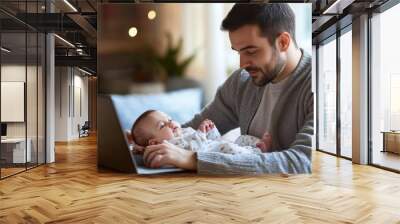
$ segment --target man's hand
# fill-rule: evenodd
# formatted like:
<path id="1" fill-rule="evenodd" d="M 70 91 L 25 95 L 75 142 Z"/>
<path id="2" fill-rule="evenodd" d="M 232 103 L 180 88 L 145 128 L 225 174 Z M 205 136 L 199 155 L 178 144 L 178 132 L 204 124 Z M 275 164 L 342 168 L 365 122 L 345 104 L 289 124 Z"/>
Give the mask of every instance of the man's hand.
<path id="1" fill-rule="evenodd" d="M 202 121 L 200 125 L 199 126 L 198 130 L 199 130 L 204 133 L 207 133 L 208 132 L 215 127 L 215 125 L 211 120 L 207 119 L 203 121 Z"/>
<path id="2" fill-rule="evenodd" d="M 141 146 L 137 144 L 134 145 L 134 150 L 133 150 L 135 154 L 143 154 L 145 150 L 145 147 L 143 146 Z M 148 144 L 150 145 L 154 145 L 162 143 L 156 139 L 151 139 Z"/>
<path id="3" fill-rule="evenodd" d="M 185 169 L 190 170 L 197 170 L 197 162 L 196 153 L 191 151 L 185 150 L 165 141 L 164 143 L 150 146 L 146 147 L 143 158 L 146 166 L 153 168 L 159 168 L 166 165 L 172 165 L 176 167 Z"/>
<path id="4" fill-rule="evenodd" d="M 136 144 L 135 146 L 134 144 L 133 152 L 136 154 L 143 154 L 145 147 L 141 146 Z"/>
<path id="5" fill-rule="evenodd" d="M 265 153 L 271 151 L 272 147 L 272 137 L 267 131 L 262 137 L 258 143 L 255 145 L 259 148 L 260 148 L 263 153 Z"/>

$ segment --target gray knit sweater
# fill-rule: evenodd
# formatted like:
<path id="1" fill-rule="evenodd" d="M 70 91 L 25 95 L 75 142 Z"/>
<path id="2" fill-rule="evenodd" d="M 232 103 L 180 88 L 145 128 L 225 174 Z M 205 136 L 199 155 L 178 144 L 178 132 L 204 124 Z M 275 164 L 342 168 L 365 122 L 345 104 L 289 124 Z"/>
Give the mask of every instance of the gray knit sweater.
<path id="1" fill-rule="evenodd" d="M 311 173 L 311 153 L 313 129 L 313 94 L 311 88 L 311 57 L 302 50 L 303 54 L 299 63 L 289 78 L 287 86 L 287 90 L 283 92 L 273 110 L 271 120 L 271 131 L 273 143 L 273 152 L 261 154 L 231 155 L 214 152 L 197 152 L 197 172 L 201 174 L 251 174 L 274 173 Z M 200 122 L 207 118 L 214 122 L 222 134 L 240 126 L 241 134 L 248 134 L 249 127 L 261 101 L 265 86 L 261 87 L 256 86 L 252 83 L 251 78 L 245 70 L 241 69 L 233 73 L 217 91 L 216 95 L 212 102 L 208 105 L 190 121 L 183 126 L 199 127 Z"/>

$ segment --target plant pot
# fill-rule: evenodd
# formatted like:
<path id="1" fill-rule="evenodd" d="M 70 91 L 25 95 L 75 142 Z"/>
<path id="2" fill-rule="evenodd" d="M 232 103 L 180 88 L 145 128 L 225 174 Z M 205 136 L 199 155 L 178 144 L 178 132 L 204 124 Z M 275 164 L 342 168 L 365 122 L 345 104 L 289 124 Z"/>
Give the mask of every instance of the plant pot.
<path id="1" fill-rule="evenodd" d="M 195 80 L 183 77 L 169 77 L 166 81 L 166 92 L 171 91 L 183 89 L 192 88 L 202 88 L 199 82 L 195 81 Z"/>

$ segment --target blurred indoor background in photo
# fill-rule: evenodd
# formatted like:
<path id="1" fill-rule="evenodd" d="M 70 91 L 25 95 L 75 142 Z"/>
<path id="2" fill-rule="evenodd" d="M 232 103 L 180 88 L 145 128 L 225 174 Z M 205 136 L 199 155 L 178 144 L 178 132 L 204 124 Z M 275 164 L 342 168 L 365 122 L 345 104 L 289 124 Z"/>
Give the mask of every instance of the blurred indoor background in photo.
<path id="1" fill-rule="evenodd" d="M 100 5 L 98 15 L 98 61 L 99 93 L 125 94 L 134 93 L 156 93 L 184 88 L 199 87 L 203 89 L 204 93 L 205 103 L 209 102 L 213 97 L 217 89 L 233 71 L 239 68 L 239 55 L 231 49 L 228 33 L 220 30 L 220 24 L 234 4 L 230 3 L 197 4 L 193 3 L 179 4 L 116 4 L 109 3 Z M 311 4 L 290 4 L 296 15 L 296 35 L 297 43 L 311 55 Z"/>

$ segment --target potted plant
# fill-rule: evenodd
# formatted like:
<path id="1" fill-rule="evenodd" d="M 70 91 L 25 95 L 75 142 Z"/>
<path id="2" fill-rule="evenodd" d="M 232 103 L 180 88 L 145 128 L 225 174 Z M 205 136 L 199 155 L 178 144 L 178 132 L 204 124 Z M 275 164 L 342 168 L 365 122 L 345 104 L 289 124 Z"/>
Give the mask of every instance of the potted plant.
<path id="1" fill-rule="evenodd" d="M 129 83 L 128 92 L 131 93 L 150 93 L 161 92 L 165 91 L 165 86 L 166 74 L 164 70 L 158 62 L 158 55 L 150 45 L 144 45 L 129 55 L 131 68 L 130 71 L 132 79 Z"/>
<path id="2" fill-rule="evenodd" d="M 195 57 L 195 53 L 185 58 L 181 58 L 182 49 L 183 45 L 183 41 L 181 37 L 178 42 L 175 46 L 172 41 L 172 37 L 170 33 L 166 33 L 167 41 L 167 47 L 164 53 L 157 57 L 156 59 L 158 63 L 165 72 L 167 76 L 166 85 L 166 90 L 169 91 L 178 89 L 198 87 L 200 86 L 195 80 L 189 79 L 185 77 L 185 72 L 188 67 Z"/>
<path id="3" fill-rule="evenodd" d="M 135 53 L 130 55 L 131 61 L 131 65 L 134 71 L 133 81 L 139 83 L 158 82 L 166 80 L 166 74 L 163 67 L 161 65 L 158 60 L 159 60 L 157 55 L 155 51 L 150 46 L 146 45 L 139 50 L 135 51 Z"/>

